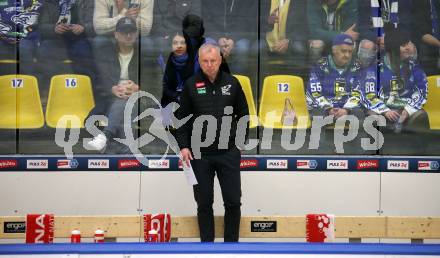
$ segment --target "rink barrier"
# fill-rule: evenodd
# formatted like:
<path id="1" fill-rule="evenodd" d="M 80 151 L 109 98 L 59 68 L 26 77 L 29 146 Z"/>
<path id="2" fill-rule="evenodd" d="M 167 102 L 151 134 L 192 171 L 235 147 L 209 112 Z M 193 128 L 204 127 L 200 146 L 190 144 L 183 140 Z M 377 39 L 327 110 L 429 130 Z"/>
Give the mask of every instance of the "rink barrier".
<path id="1" fill-rule="evenodd" d="M 385 239 L 411 239 L 411 243 L 422 243 L 426 239 L 440 239 L 440 217 L 407 217 L 385 216 L 335 216 L 335 238 L 348 238 L 350 242 L 360 242 L 364 239 L 370 238 Z M 54 238 L 70 238 L 72 229 L 79 229 L 83 238 L 92 238 L 97 228 L 104 229 L 106 241 L 115 241 L 119 238 L 143 238 L 143 220 L 141 215 L 109 216 L 55 216 L 54 229 Z M 242 216 L 240 230 L 240 238 L 274 238 L 278 239 L 289 238 L 306 238 L 306 223 L 305 216 Z M 171 216 L 172 223 L 171 236 L 174 242 L 181 238 L 199 238 L 197 220 L 196 216 Z M 0 239 L 25 239 L 25 216 L 1 216 L 0 221 Z M 273 232 L 256 232 L 252 225 L 256 222 L 275 222 L 276 226 L 268 229 Z M 223 237 L 223 217 L 215 216 L 215 226 L 216 237 Z"/>
<path id="2" fill-rule="evenodd" d="M 319 156 L 267 155 L 242 155 L 240 167 L 242 172 L 260 172 L 264 171 L 279 172 L 320 172 L 324 171 L 333 172 L 382 172 L 415 173 L 423 174 L 430 173 L 440 173 L 440 156 L 382 156 L 378 155 L 368 156 L 356 156 L 344 155 L 346 156 L 324 155 Z M 42 172 L 85 172 L 89 171 L 106 172 L 162 172 L 171 172 L 182 171 L 181 163 L 177 156 L 170 155 L 164 158 L 156 155 L 149 155 L 143 156 L 145 162 L 141 162 L 131 155 L 116 155 L 112 156 L 98 155 L 76 155 L 72 158 L 66 158 L 65 156 L 51 155 L 0 155 L 0 172 L 33 172 L 37 173 Z"/>

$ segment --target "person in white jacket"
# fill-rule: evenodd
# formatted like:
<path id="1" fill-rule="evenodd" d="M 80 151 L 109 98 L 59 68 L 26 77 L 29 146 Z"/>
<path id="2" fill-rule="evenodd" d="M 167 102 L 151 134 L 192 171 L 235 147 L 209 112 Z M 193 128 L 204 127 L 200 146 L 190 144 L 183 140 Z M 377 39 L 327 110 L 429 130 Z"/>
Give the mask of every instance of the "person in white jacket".
<path id="1" fill-rule="evenodd" d="M 123 17 L 129 17 L 136 20 L 141 36 L 148 36 L 152 27 L 153 17 L 153 12 L 154 0 L 136 0 L 138 1 L 130 0 L 95 0 L 95 6 L 93 23 L 97 35 L 112 35 L 116 27 L 117 21 Z"/>

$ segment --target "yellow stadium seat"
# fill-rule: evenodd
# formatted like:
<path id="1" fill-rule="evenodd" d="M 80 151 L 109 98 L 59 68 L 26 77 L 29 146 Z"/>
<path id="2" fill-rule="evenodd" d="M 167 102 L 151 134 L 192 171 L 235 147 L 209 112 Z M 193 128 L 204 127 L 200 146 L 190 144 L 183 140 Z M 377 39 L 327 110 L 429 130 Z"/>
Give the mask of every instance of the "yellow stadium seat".
<path id="1" fill-rule="evenodd" d="M 0 76 L 0 128 L 5 129 L 24 129 L 41 128 L 44 124 L 44 117 L 40 97 L 37 79 L 33 76 L 25 75 L 17 75 L 8 75 Z"/>
<path id="2" fill-rule="evenodd" d="M 0 59 L 0 64 L 17 64 L 18 62 L 17 60 L 13 59 Z"/>
<path id="3" fill-rule="evenodd" d="M 84 75 L 70 74 L 64 74 L 62 75 L 57 75 L 52 77 L 51 81 L 47 107 L 46 112 L 46 121 L 49 126 L 55 128 L 83 128 L 85 119 L 94 107 L 94 101 L 90 77 Z M 79 119 L 71 119 L 72 116 Z"/>
<path id="4" fill-rule="evenodd" d="M 423 109 L 427 112 L 429 120 L 430 128 L 436 130 L 440 129 L 440 75 L 435 75 L 437 76 L 430 76 L 426 79 L 428 79 L 428 97 L 427 101 L 423 107 Z"/>
<path id="5" fill-rule="evenodd" d="M 247 76 L 239 75 L 234 75 L 239 81 L 245 95 L 249 110 L 249 114 L 251 117 L 249 126 L 251 127 L 249 128 L 254 128 L 258 125 L 258 121 L 256 109 L 251 86 L 250 80 Z"/>
<path id="6" fill-rule="evenodd" d="M 288 75 L 271 75 L 273 76 L 268 76 L 264 79 L 262 93 L 259 110 L 259 118 L 260 122 L 263 127 L 279 129 L 285 128 L 302 129 L 310 128 L 311 123 L 306 103 L 303 81 L 301 77 Z M 290 98 L 297 118 L 297 122 L 291 125 L 283 125 L 281 119 L 284 108 L 286 98 Z"/>

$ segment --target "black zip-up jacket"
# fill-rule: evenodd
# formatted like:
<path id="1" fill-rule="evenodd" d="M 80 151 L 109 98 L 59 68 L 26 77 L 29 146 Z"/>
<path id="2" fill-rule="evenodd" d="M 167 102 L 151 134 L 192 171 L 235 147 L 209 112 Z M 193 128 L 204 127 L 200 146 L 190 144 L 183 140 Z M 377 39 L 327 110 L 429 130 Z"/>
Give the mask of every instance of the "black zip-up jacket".
<path id="1" fill-rule="evenodd" d="M 193 114 L 192 118 L 177 130 L 176 137 L 180 148 L 191 148 L 189 149 L 199 148 L 199 146 L 191 146 L 191 137 L 193 128 L 193 124 L 196 118 L 202 115 L 212 115 L 217 120 L 217 129 L 215 133 L 215 140 L 210 146 L 199 149 L 202 154 L 212 154 L 224 152 L 231 149 L 235 146 L 235 139 L 237 124 L 240 118 L 249 114 L 248 108 L 245 96 L 240 84 L 236 78 L 225 72 L 220 71 L 214 83 L 211 83 L 207 77 L 201 72 L 188 79 L 185 84 L 181 99 L 181 105 L 177 112 L 177 117 L 179 120 Z M 222 117 L 227 115 L 224 114 L 224 109 L 228 106 L 233 107 L 232 120 L 227 148 L 219 149 L 219 142 Z M 207 123 L 204 122 L 202 130 L 202 141 L 205 141 L 207 130 Z M 247 123 L 246 133 L 247 138 L 248 125 Z"/>

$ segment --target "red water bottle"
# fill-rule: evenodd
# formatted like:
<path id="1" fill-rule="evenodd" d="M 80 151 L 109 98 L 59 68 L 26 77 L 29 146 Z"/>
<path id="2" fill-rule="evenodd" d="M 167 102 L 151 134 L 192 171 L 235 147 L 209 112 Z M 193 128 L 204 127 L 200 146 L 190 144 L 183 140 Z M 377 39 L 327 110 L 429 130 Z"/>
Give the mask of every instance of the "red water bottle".
<path id="1" fill-rule="evenodd" d="M 81 241 L 81 235 L 80 230 L 76 229 L 74 229 L 71 233 L 71 243 L 80 243 Z"/>
<path id="2" fill-rule="evenodd" d="M 152 229 L 148 232 L 146 242 L 158 242 L 158 232 L 154 229 Z"/>
<path id="3" fill-rule="evenodd" d="M 104 231 L 98 228 L 94 233 L 95 233 L 94 238 L 94 242 L 97 243 L 103 243 L 104 241 Z"/>

